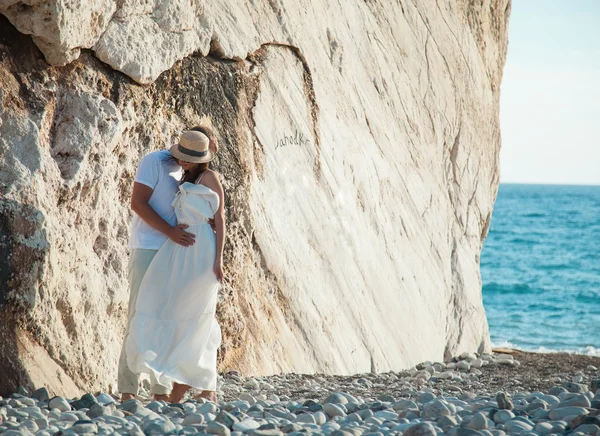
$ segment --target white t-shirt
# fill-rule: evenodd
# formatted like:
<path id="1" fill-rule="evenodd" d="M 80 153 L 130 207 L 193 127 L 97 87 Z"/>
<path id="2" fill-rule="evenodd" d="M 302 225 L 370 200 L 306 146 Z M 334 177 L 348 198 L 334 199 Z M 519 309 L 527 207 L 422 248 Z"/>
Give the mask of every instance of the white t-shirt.
<path id="1" fill-rule="evenodd" d="M 167 222 L 171 225 L 176 225 L 176 218 L 174 210 L 171 204 L 174 199 L 179 187 L 179 181 L 182 175 L 182 169 L 175 161 L 167 150 L 153 152 L 147 155 L 140 161 L 134 181 L 143 184 L 154 190 L 149 200 L 149 205 Z M 133 249 L 151 249 L 158 250 L 166 240 L 167 236 L 149 225 L 134 212 L 133 216 L 131 237 L 129 247 Z"/>

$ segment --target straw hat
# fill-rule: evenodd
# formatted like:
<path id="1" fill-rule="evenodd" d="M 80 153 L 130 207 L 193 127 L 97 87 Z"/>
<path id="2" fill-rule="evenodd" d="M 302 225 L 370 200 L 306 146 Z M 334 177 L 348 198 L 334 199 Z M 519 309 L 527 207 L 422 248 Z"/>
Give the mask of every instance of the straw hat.
<path id="1" fill-rule="evenodd" d="M 203 133 L 195 131 L 184 131 L 177 144 L 172 145 L 169 151 L 174 158 L 187 162 L 194 163 L 203 163 L 212 161 L 214 157 L 213 153 L 209 148 L 209 138 Z"/>

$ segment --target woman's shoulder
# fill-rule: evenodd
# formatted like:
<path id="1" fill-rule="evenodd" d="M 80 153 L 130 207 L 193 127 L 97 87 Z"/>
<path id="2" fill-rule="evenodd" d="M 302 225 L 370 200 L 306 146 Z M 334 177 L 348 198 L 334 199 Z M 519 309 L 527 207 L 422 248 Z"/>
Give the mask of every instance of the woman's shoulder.
<path id="1" fill-rule="evenodd" d="M 218 182 L 219 180 L 219 173 L 211 169 L 207 169 L 203 174 L 201 177 L 202 182 L 209 181 Z"/>
<path id="2" fill-rule="evenodd" d="M 222 187 L 221 183 L 219 179 L 219 175 L 216 171 L 210 170 L 206 170 L 200 182 L 203 185 L 215 192 L 222 192 Z"/>

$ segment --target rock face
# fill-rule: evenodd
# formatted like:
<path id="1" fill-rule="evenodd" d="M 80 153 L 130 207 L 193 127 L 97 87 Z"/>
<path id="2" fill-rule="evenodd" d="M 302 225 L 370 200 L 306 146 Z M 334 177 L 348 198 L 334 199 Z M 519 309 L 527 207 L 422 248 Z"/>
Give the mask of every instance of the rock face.
<path id="1" fill-rule="evenodd" d="M 423 0 L 332 2 L 325 0 L 242 2 L 96 0 L 77 7 L 63 0 L 33 2 L 0 0 L 0 82 L 0 365 L 0 395 L 20 385 L 47 385 L 53 393 L 73 394 L 79 390 L 113 389 L 127 306 L 128 204 L 134 171 L 142 155 L 168 146 L 184 128 L 203 122 L 211 125 L 219 137 L 220 151 L 215 164 L 226 186 L 229 236 L 226 254 L 227 282 L 222 290 L 219 311 L 224 338 L 220 356 L 220 368 L 264 375 L 283 371 L 341 373 L 392 370 L 469 351 L 489 351 L 489 337 L 481 296 L 479 255 L 489 224 L 498 183 L 499 127 L 499 89 L 506 52 L 510 0 L 432 2 Z"/>

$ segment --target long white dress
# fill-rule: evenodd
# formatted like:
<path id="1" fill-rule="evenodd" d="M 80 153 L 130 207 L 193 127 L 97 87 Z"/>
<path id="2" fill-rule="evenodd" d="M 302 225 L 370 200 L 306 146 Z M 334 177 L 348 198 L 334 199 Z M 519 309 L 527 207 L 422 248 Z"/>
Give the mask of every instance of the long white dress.
<path id="1" fill-rule="evenodd" d="M 181 185 L 173 204 L 179 224 L 189 224 L 188 232 L 195 234 L 195 244 L 190 247 L 183 247 L 168 239 L 161 247 L 152 261 L 140 285 L 135 314 L 131 322 L 126 344 L 127 364 L 134 373 L 148 373 L 152 380 L 169 387 L 172 382 L 183 383 L 202 390 L 216 390 L 217 376 L 216 370 L 217 350 L 221 341 L 221 331 L 215 315 L 219 283 L 213 271 L 216 252 L 216 236 L 206 219 L 214 217 L 219 205 L 219 195 L 207 187 L 186 182 Z"/>

